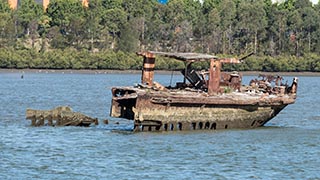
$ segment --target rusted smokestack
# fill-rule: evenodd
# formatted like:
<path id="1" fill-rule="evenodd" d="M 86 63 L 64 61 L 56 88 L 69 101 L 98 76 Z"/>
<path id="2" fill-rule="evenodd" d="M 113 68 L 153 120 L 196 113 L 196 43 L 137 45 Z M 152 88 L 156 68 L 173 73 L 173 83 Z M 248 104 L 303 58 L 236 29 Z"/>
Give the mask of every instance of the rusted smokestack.
<path id="1" fill-rule="evenodd" d="M 149 52 L 147 52 L 143 54 L 144 61 L 143 62 L 142 78 L 141 81 L 142 84 L 146 84 L 151 86 L 153 83 L 154 74 L 155 60 L 155 55 Z"/>
<path id="2" fill-rule="evenodd" d="M 209 95 L 217 94 L 220 90 L 220 85 L 221 67 L 221 62 L 219 60 L 211 59 L 210 62 L 209 76 L 208 87 L 208 91 Z"/>

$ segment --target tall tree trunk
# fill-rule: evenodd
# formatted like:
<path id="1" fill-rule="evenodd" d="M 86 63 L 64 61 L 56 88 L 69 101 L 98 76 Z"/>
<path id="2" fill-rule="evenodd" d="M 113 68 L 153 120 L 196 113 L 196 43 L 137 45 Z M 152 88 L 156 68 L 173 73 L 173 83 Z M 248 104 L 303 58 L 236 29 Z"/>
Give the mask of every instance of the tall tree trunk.
<path id="1" fill-rule="evenodd" d="M 299 55 L 299 40 L 296 40 L 295 47 L 295 49 L 296 57 L 300 56 Z"/>
<path id="2" fill-rule="evenodd" d="M 308 34 L 308 44 L 309 52 L 311 52 L 311 34 L 309 29 Z"/>
<path id="3" fill-rule="evenodd" d="M 143 22 L 140 22 L 141 26 L 141 34 L 140 47 L 140 51 L 144 51 L 145 47 L 144 43 L 145 35 L 145 17 L 142 17 L 141 21 Z"/>
<path id="4" fill-rule="evenodd" d="M 257 34 L 258 34 L 256 29 L 254 39 L 254 51 L 255 55 L 257 51 Z"/>
<path id="5" fill-rule="evenodd" d="M 282 50 L 282 40 L 281 36 L 282 38 L 281 33 L 281 24 L 279 21 L 279 25 L 277 26 L 279 26 L 278 33 L 278 39 L 279 37 L 278 42 L 278 50 L 279 48 L 278 52 L 279 50 L 278 54 L 281 54 Z"/>
<path id="6" fill-rule="evenodd" d="M 114 50 L 115 46 L 115 32 L 112 32 L 112 38 L 111 49 Z"/>
<path id="7" fill-rule="evenodd" d="M 230 34 L 228 34 L 228 53 L 232 53 L 230 52 L 234 53 L 233 52 L 231 41 L 231 37 L 233 36 L 229 35 L 232 34 L 232 27 L 230 24 L 229 28 L 229 32 Z"/>
<path id="8" fill-rule="evenodd" d="M 273 36 L 272 34 L 270 41 L 270 47 L 269 45 L 270 50 L 268 51 L 270 51 L 270 55 L 273 56 L 275 55 L 274 45 L 275 45 Z"/>
<path id="9" fill-rule="evenodd" d="M 91 35 L 91 50 L 94 51 L 94 41 L 93 32 Z"/>
<path id="10" fill-rule="evenodd" d="M 222 48 L 223 46 L 222 53 L 225 54 L 225 52 L 226 46 L 225 48 L 226 44 L 225 42 L 226 40 L 226 33 L 228 32 L 224 31 L 223 34 L 223 41 Z"/>
<path id="11" fill-rule="evenodd" d="M 15 20 L 14 24 L 15 36 L 17 36 L 17 21 Z"/>

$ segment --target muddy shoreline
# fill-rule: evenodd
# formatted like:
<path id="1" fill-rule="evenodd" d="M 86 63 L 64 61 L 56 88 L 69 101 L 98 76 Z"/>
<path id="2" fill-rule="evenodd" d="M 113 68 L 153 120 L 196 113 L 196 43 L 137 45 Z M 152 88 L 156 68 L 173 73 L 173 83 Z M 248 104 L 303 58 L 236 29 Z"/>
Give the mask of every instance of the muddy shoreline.
<path id="1" fill-rule="evenodd" d="M 63 69 L 13 69 L 0 69 L 0 73 L 22 73 L 20 74 L 29 73 L 49 73 L 68 74 L 137 74 L 141 73 L 141 70 L 83 70 Z M 244 72 L 239 72 L 245 75 L 252 75 L 267 74 L 272 74 L 284 76 L 320 76 L 320 72 L 270 72 L 250 71 L 242 71 Z M 175 74 L 180 74 L 180 72 L 178 71 L 158 70 L 157 69 L 155 73 L 162 74 L 170 74 L 174 73 Z"/>

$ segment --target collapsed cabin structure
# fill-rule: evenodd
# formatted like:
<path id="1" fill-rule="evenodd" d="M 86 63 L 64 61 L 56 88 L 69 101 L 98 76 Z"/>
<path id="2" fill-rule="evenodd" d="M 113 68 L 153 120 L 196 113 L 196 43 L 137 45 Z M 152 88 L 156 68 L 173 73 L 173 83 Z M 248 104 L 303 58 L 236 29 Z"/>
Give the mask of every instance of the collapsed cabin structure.
<path id="1" fill-rule="evenodd" d="M 297 78 L 294 78 L 291 86 L 282 83 L 282 77 L 278 76 L 262 76 L 262 79 L 254 79 L 246 86 L 241 84 L 242 78 L 241 74 L 236 72 L 228 73 L 221 72 L 221 68 L 222 64 L 227 63 L 237 64 L 242 62 L 243 58 L 219 58 L 208 54 L 188 53 L 172 53 L 149 51 L 148 52 L 138 53 L 138 55 L 143 57 L 143 66 L 141 79 L 141 83 L 133 87 L 112 87 L 112 101 L 110 113 L 111 117 L 125 118 L 134 121 L 134 131 L 159 131 L 182 130 L 218 129 L 241 128 L 253 128 L 262 126 L 279 113 L 286 106 L 295 102 L 297 87 Z M 185 69 L 182 70 L 183 78 L 183 82 L 177 82 L 174 87 L 165 87 L 154 81 L 155 65 L 156 56 L 164 56 L 185 62 Z M 202 71 L 198 72 L 192 68 L 192 64 L 200 61 L 208 61 L 210 65 L 208 71 Z"/>

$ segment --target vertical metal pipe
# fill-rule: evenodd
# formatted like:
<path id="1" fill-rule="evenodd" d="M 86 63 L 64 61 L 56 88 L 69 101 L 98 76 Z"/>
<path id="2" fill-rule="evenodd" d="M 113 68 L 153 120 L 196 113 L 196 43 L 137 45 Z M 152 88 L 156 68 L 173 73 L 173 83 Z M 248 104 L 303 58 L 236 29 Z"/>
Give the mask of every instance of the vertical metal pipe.
<path id="1" fill-rule="evenodd" d="M 208 85 L 208 91 L 209 95 L 217 94 L 220 90 L 220 85 L 221 67 L 221 62 L 218 60 L 211 59 L 210 62 L 209 76 Z"/>
<path id="2" fill-rule="evenodd" d="M 147 52 L 143 57 L 144 57 L 143 65 L 142 76 L 141 82 L 142 84 L 146 84 L 151 86 L 153 83 L 154 75 L 155 59 L 155 55 L 151 53 Z"/>

